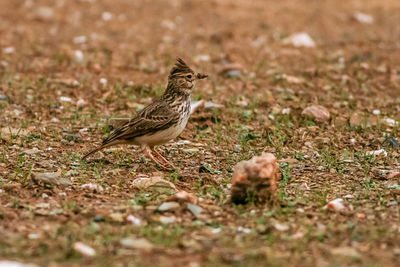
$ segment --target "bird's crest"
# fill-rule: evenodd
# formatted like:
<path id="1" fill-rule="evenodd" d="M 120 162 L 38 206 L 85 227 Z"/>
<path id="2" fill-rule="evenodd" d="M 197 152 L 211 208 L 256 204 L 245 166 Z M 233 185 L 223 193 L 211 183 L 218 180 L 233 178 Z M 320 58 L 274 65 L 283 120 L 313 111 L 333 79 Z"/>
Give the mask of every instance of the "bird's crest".
<path id="1" fill-rule="evenodd" d="M 171 77 L 177 75 L 175 74 L 184 73 L 194 73 L 194 71 L 189 67 L 187 65 L 182 59 L 178 57 L 176 62 L 173 68 L 172 68 L 169 76 Z"/>

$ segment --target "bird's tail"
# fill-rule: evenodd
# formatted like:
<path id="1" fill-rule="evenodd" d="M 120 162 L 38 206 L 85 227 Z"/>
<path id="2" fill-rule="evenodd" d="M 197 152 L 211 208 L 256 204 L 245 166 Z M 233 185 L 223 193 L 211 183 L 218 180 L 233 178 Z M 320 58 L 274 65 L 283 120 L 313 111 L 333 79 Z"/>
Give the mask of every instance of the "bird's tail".
<path id="1" fill-rule="evenodd" d="M 84 160 L 89 156 L 103 149 L 105 147 L 101 146 L 97 148 L 84 155 L 82 158 L 82 160 Z"/>
<path id="2" fill-rule="evenodd" d="M 89 156 L 103 149 L 120 143 L 120 141 L 116 140 L 113 141 L 108 143 L 104 143 L 99 147 L 93 150 L 86 154 L 82 157 L 82 160 L 84 160 Z"/>

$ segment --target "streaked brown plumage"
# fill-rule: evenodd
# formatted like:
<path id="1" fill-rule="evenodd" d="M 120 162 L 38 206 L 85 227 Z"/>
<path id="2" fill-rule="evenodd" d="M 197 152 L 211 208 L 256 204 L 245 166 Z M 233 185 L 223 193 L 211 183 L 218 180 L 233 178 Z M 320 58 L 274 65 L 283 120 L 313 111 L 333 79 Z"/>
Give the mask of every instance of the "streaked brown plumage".
<path id="1" fill-rule="evenodd" d="M 162 97 L 143 109 L 132 119 L 112 132 L 110 136 L 103 141 L 101 146 L 86 154 L 82 159 L 86 158 L 92 154 L 107 147 L 120 144 L 132 144 L 141 145 L 144 149 L 145 154 L 153 161 L 164 168 L 173 167 L 164 157 L 155 150 L 155 146 L 166 143 L 170 140 L 175 138 L 182 132 L 186 125 L 190 115 L 190 107 L 191 92 L 194 88 L 195 84 L 195 80 L 206 78 L 205 74 L 196 73 L 186 65 L 182 59 L 178 58 L 176 63 L 169 74 L 167 87 Z"/>

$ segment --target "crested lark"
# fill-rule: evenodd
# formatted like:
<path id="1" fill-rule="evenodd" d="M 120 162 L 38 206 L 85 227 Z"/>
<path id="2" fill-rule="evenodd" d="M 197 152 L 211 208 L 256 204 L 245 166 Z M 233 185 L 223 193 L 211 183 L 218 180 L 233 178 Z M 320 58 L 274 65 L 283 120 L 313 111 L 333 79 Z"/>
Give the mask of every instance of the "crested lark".
<path id="1" fill-rule="evenodd" d="M 195 72 L 190 68 L 186 64 L 182 59 L 178 58 L 176 63 L 169 74 L 167 87 L 162 97 L 146 107 L 141 111 L 132 119 L 112 132 L 109 137 L 105 139 L 99 147 L 88 153 L 81 159 L 83 159 L 96 152 L 110 146 L 121 144 L 133 144 L 141 146 L 146 156 L 164 169 L 167 169 L 175 167 L 169 162 L 158 152 L 154 149 L 158 145 L 163 144 L 179 136 L 187 124 L 190 115 L 191 103 L 191 93 L 195 86 L 196 79 L 202 79 L 207 77 L 207 75 Z"/>

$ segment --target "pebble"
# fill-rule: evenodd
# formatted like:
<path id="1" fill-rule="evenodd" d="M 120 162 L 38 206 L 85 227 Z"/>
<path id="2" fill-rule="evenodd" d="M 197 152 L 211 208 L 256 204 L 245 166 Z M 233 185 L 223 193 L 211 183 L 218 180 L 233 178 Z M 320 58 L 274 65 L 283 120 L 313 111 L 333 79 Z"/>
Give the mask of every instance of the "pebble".
<path id="1" fill-rule="evenodd" d="M 7 47 L 3 49 L 3 53 L 6 54 L 10 54 L 15 52 L 15 48 L 13 47 Z"/>
<path id="2" fill-rule="evenodd" d="M 283 41 L 284 44 L 290 44 L 296 47 L 315 47 L 316 45 L 312 38 L 306 33 L 304 32 L 299 32 L 301 33 L 297 33 L 293 34 L 287 38 L 286 37 Z"/>
<path id="3" fill-rule="evenodd" d="M 5 101 L 9 102 L 10 100 L 8 96 L 1 94 L 0 95 L 0 101 Z"/>
<path id="4" fill-rule="evenodd" d="M 357 12 L 354 13 L 354 18 L 361 23 L 366 24 L 373 24 L 374 22 L 374 18 L 370 15 L 363 13 L 357 11 Z"/>
<path id="5" fill-rule="evenodd" d="M 139 226 L 141 226 L 142 222 L 141 219 L 136 217 L 132 215 L 128 215 L 126 219 L 126 220 L 132 224 Z"/>
<path id="6" fill-rule="evenodd" d="M 153 247 L 153 246 L 147 239 L 141 238 L 136 239 L 128 237 L 120 240 L 120 244 L 125 247 L 136 249 L 152 249 Z"/>
<path id="7" fill-rule="evenodd" d="M 203 209 L 199 206 L 189 203 L 187 205 L 188 210 L 196 217 L 197 217 L 202 213 Z"/>
<path id="8" fill-rule="evenodd" d="M 339 198 L 329 201 L 326 207 L 331 210 L 337 211 L 341 211 L 345 210 L 345 206 L 342 198 Z"/>
<path id="9" fill-rule="evenodd" d="M 81 242 L 77 242 L 73 244 L 73 249 L 78 252 L 85 256 L 92 257 L 96 255 L 96 253 L 94 249 L 87 245 Z"/>
<path id="10" fill-rule="evenodd" d="M 168 224 L 173 223 L 176 221 L 176 217 L 174 216 L 160 216 L 159 219 L 160 222 L 164 224 Z"/>
<path id="11" fill-rule="evenodd" d="M 158 208 L 159 211 L 166 211 L 178 209 L 180 206 L 181 205 L 177 202 L 165 202 L 161 204 Z"/>

